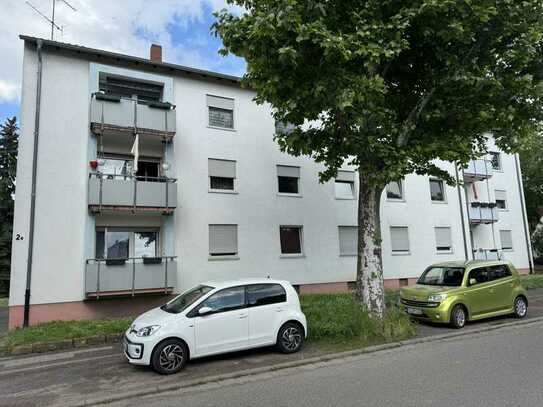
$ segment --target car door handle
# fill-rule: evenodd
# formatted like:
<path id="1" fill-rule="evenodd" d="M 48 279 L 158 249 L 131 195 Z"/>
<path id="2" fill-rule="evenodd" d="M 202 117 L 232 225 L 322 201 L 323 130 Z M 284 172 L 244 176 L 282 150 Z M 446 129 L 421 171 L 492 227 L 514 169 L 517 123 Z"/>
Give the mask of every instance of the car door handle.
<path id="1" fill-rule="evenodd" d="M 237 317 L 240 319 L 242 319 L 247 318 L 248 314 L 241 314 Z"/>
<path id="2" fill-rule="evenodd" d="M 284 310 L 281 308 L 276 308 L 276 312 L 281 312 Z"/>

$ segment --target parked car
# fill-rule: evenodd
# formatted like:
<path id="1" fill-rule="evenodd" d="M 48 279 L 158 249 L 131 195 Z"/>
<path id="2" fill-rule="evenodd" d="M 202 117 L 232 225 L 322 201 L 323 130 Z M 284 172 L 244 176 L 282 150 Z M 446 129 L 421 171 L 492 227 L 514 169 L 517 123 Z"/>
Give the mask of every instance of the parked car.
<path id="1" fill-rule="evenodd" d="M 467 321 L 475 320 L 502 315 L 513 314 L 518 318 L 522 318 L 526 315 L 528 306 L 528 297 L 526 291 L 522 286 L 518 272 L 511 263 L 503 261 L 461 261 L 435 264 L 427 268 L 414 286 L 407 287 L 400 289 L 400 306 L 411 316 L 418 319 L 441 323 L 448 323 L 455 328 L 462 328 Z"/>
<path id="2" fill-rule="evenodd" d="M 283 281 L 265 279 L 261 280 L 236 281 L 201 284 L 183 293 L 159 308 L 153 309 L 139 316 L 125 333 L 122 344 L 124 352 L 130 363 L 141 365 L 149 365 L 162 374 L 172 374 L 182 369 L 188 360 L 210 355 L 259 347 L 274 345 L 283 353 L 292 353 L 300 350 L 307 335 L 307 327 L 306 318 L 301 309 L 297 293 L 290 283 Z"/>

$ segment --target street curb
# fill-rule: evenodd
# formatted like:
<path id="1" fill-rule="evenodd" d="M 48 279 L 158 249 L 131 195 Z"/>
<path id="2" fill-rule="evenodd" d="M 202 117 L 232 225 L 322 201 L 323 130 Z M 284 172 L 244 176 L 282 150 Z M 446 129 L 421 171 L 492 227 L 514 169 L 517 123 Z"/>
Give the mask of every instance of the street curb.
<path id="1" fill-rule="evenodd" d="M 273 365 L 250 369 L 246 369 L 241 371 L 204 377 L 179 383 L 156 385 L 144 390 L 139 389 L 118 393 L 112 396 L 92 397 L 74 404 L 61 404 L 70 407 L 79 407 L 111 403 L 135 397 L 141 397 L 160 393 L 176 391 L 206 384 L 271 372 L 324 362 L 367 354 L 371 354 L 407 346 L 440 341 L 461 337 L 474 336 L 484 332 L 488 332 L 510 327 L 535 324 L 543 322 L 543 317 L 536 317 L 530 319 L 526 319 L 464 330 L 446 334 L 415 338 L 403 341 L 388 343 L 349 351 L 333 353 L 290 362 L 286 362 Z"/>

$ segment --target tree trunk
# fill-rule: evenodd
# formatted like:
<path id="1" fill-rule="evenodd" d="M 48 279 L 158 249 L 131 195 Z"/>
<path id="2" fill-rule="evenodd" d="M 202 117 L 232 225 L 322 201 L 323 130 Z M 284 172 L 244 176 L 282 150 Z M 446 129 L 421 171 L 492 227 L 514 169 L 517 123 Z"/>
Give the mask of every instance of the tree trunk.
<path id="1" fill-rule="evenodd" d="M 358 298 L 363 306 L 371 313 L 379 318 L 383 317 L 385 309 L 381 241 L 380 216 L 380 199 L 383 187 L 376 186 L 369 182 L 367 175 L 359 171 L 359 175 L 358 236 L 357 281 L 356 292 Z"/>

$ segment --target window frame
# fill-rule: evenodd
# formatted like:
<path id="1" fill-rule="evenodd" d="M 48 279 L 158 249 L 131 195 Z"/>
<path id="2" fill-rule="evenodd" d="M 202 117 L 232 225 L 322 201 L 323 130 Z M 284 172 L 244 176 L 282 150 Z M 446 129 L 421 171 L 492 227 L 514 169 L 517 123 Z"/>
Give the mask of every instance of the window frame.
<path id="1" fill-rule="evenodd" d="M 277 194 L 278 196 L 295 197 L 299 198 L 302 197 L 301 172 L 301 166 L 297 165 L 292 165 L 276 164 L 276 176 Z M 296 193 L 290 192 L 280 192 L 280 178 L 292 178 L 296 179 L 297 191 Z M 298 171 L 298 176 L 279 175 L 280 171 L 279 167 L 285 167 L 296 168 Z"/>
<path id="2" fill-rule="evenodd" d="M 239 224 L 215 223 L 209 223 L 208 226 L 208 260 L 212 261 L 215 260 L 239 260 Z M 211 238 L 211 226 L 235 226 L 236 238 L 236 252 L 233 254 L 229 253 L 224 253 L 212 254 L 210 242 Z"/>
<path id="3" fill-rule="evenodd" d="M 409 226 L 407 225 L 390 225 L 389 228 L 390 244 L 391 254 L 394 255 L 410 255 L 411 253 L 410 237 L 409 230 Z M 406 229 L 407 231 L 407 243 L 408 249 L 406 250 L 395 250 L 392 245 L 392 229 L 397 229 L 395 228 L 402 229 Z"/>
<path id="4" fill-rule="evenodd" d="M 503 172 L 502 156 L 500 151 L 491 151 L 487 153 L 490 155 L 490 160 L 493 171 Z M 494 167 L 494 164 L 493 157 L 497 157 L 497 159 L 498 167 Z"/>
<path id="5" fill-rule="evenodd" d="M 280 257 L 286 257 L 284 258 L 295 257 L 305 257 L 304 250 L 303 225 L 279 225 L 279 229 Z M 294 253 L 283 253 L 283 247 L 281 239 L 281 230 L 284 228 L 293 228 L 298 229 L 298 236 L 299 240 L 300 252 Z"/>
<path id="6" fill-rule="evenodd" d="M 236 115 L 235 111 L 236 109 L 236 105 L 235 98 L 232 97 L 222 96 L 214 94 L 206 94 L 207 120 L 207 128 L 214 129 L 226 131 L 236 132 Z M 210 108 L 218 109 L 225 111 L 232 111 L 232 127 L 225 127 L 212 125 L 210 121 Z M 211 105 L 209 101 L 210 97 L 215 98 L 227 100 L 231 101 L 232 105 L 232 109 L 229 109 L 222 107 Z"/>
<path id="7" fill-rule="evenodd" d="M 450 226 L 434 226 L 434 227 L 435 249 L 437 254 L 452 254 L 453 252 L 453 244 L 452 227 Z M 449 231 L 449 237 L 450 245 L 448 249 L 440 249 L 440 247 L 444 248 L 446 246 L 438 246 L 437 237 L 437 229 L 448 229 Z"/>
<path id="8" fill-rule="evenodd" d="M 347 228 L 356 230 L 356 234 L 357 238 L 358 239 L 358 231 L 359 227 L 358 226 L 346 225 L 338 225 L 338 244 L 339 256 L 342 257 L 356 257 L 358 254 L 357 250 L 358 246 L 358 240 L 356 241 L 355 249 L 354 253 L 350 254 L 346 253 L 342 253 L 341 236 L 341 232 L 342 228 L 345 229 Z"/>
<path id="9" fill-rule="evenodd" d="M 157 236 L 155 242 L 155 256 L 146 258 L 155 258 L 162 257 L 162 244 L 161 231 L 160 227 L 117 227 L 99 226 L 95 228 L 95 249 L 94 251 L 96 259 L 103 260 L 108 260 L 107 253 L 107 236 L 108 232 L 127 232 L 129 237 L 128 246 L 128 257 L 124 258 L 110 258 L 110 260 L 117 259 L 125 259 L 135 258 L 139 260 L 147 256 L 136 256 L 135 249 L 136 249 L 135 238 L 135 234 L 138 233 L 154 232 Z M 103 257 L 98 257 L 97 248 L 98 250 L 96 237 L 98 232 L 104 232 L 104 248 Z"/>
<path id="10" fill-rule="evenodd" d="M 355 192 L 355 185 L 354 181 L 350 181 L 334 180 L 334 193 L 335 199 L 340 200 L 352 200 L 356 199 Z M 336 187 L 337 184 L 346 184 L 350 185 L 351 189 L 351 195 L 338 195 Z"/>
<path id="11" fill-rule="evenodd" d="M 429 181 L 430 195 L 431 201 L 432 203 L 445 204 L 447 203 L 446 185 L 444 181 L 440 179 L 436 178 L 430 178 Z M 443 199 L 441 200 L 433 199 L 432 192 L 432 183 L 434 182 L 439 182 L 442 186 Z"/>
<path id="12" fill-rule="evenodd" d="M 487 266 L 488 279 L 489 283 L 491 281 L 496 281 L 507 278 L 512 276 L 512 273 L 510 269 L 507 265 L 503 264 L 499 265 Z M 496 269 L 497 268 L 502 268 L 506 270 L 506 275 L 496 278 L 489 278 L 491 277 L 492 269 Z"/>
<path id="13" fill-rule="evenodd" d="M 396 181 L 392 181 L 388 183 L 385 187 L 386 199 L 387 201 L 396 202 L 405 202 L 405 197 L 404 184 L 402 180 L 398 180 Z M 400 197 L 398 198 L 393 197 L 389 197 L 389 192 L 388 188 L 391 183 L 397 183 L 399 187 L 400 193 Z"/>
<path id="14" fill-rule="evenodd" d="M 247 308 L 254 308 L 272 305 L 287 303 L 288 301 L 288 297 L 287 292 L 283 286 L 281 284 L 277 283 L 261 283 L 259 284 L 249 284 L 245 286 L 246 294 L 246 300 Z M 251 304 L 249 300 L 249 296 L 250 288 L 256 286 L 277 286 L 281 288 L 282 292 L 281 296 L 284 296 L 284 300 L 278 302 L 274 302 L 265 304 Z"/>
<path id="15" fill-rule="evenodd" d="M 189 311 L 186 315 L 189 318 L 200 317 L 204 318 L 211 315 L 219 314 L 233 311 L 237 311 L 248 308 L 247 297 L 247 292 L 246 285 L 238 285 L 236 286 L 226 287 L 218 290 L 208 295 L 204 298 Z M 199 315 L 199 310 L 204 307 L 206 302 L 214 296 L 224 291 L 229 290 L 235 289 L 236 288 L 242 288 L 244 295 L 244 301 L 243 305 L 225 310 L 215 311 L 210 312 L 202 316 Z"/>
<path id="16" fill-rule="evenodd" d="M 499 230 L 500 238 L 500 247 L 502 251 L 505 251 L 510 252 L 514 251 L 513 237 L 511 229 L 501 229 Z M 511 246 L 509 247 L 505 247 L 504 249 L 503 245 L 502 232 L 508 232 L 510 236 Z"/>
<path id="17" fill-rule="evenodd" d="M 485 266 L 481 267 L 475 267 L 469 270 L 467 277 L 467 286 L 470 287 L 478 286 L 482 284 L 484 284 L 490 282 L 489 278 L 488 277 L 488 268 Z M 484 270 L 486 273 L 486 281 L 478 282 L 475 284 L 471 284 L 470 281 L 472 277 L 472 273 L 475 271 L 479 271 L 480 270 Z"/>
<path id="18" fill-rule="evenodd" d="M 509 209 L 507 195 L 507 191 L 502 189 L 503 190 L 495 189 L 494 192 L 495 201 L 496 205 L 496 208 L 501 211 L 508 211 Z M 505 197 L 505 199 L 497 199 L 496 197 L 496 193 L 498 192 L 503 192 L 503 194 Z M 498 201 L 502 201 L 504 202 L 504 206 L 503 208 L 498 205 Z"/>

